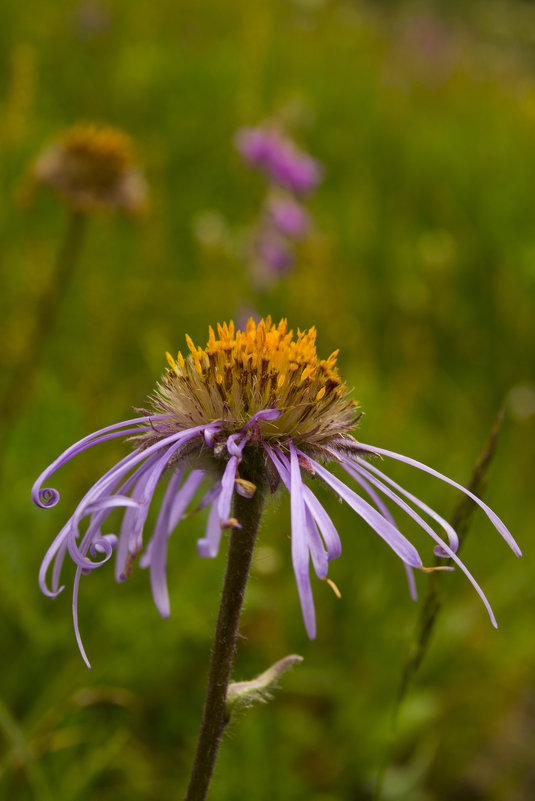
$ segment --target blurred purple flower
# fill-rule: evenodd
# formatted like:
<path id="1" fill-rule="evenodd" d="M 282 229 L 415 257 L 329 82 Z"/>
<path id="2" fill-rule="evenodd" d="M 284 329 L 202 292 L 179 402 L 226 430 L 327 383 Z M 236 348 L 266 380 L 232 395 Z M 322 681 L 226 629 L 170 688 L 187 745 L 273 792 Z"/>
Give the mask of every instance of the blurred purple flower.
<path id="1" fill-rule="evenodd" d="M 310 217 L 302 204 L 296 198 L 303 198 L 314 190 L 321 179 L 323 170 L 320 163 L 301 150 L 273 124 L 242 128 L 235 135 L 236 147 L 248 165 L 261 171 L 269 181 L 267 200 L 257 222 L 250 253 L 252 260 L 250 267 L 253 280 L 259 290 L 277 282 L 283 274 L 288 273 L 293 266 L 294 258 L 291 240 L 302 239 L 310 228 Z"/>
<path id="2" fill-rule="evenodd" d="M 238 151 L 250 166 L 262 168 L 268 171 L 272 162 L 275 136 L 273 131 L 270 129 L 247 127 L 237 130 L 235 137 L 235 143 Z"/>
<path id="3" fill-rule="evenodd" d="M 276 129 L 267 127 L 247 127 L 239 130 L 235 138 L 236 147 L 244 159 L 251 167 L 260 169 L 273 181 L 284 188 L 298 195 L 308 194 L 316 188 L 322 177 L 322 167 L 320 163 L 304 152 L 299 150 L 293 142 Z"/>
<path id="4" fill-rule="evenodd" d="M 269 275 L 278 276 L 288 271 L 291 267 L 293 263 L 293 255 L 286 240 L 279 236 L 273 231 L 266 230 L 260 232 L 256 242 L 255 255 L 262 265 L 266 266 Z"/>
<path id="5" fill-rule="evenodd" d="M 309 226 L 309 216 L 304 207 L 294 200 L 288 197 L 277 198 L 268 203 L 267 213 L 274 226 L 280 233 L 296 239 L 303 237 L 307 231 Z"/>

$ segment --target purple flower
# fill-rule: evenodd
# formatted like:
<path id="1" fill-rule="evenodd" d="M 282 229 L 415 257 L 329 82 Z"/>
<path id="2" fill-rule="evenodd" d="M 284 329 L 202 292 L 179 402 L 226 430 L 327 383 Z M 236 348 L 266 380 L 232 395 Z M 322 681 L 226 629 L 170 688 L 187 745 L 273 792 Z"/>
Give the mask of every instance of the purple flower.
<path id="1" fill-rule="evenodd" d="M 262 169 L 269 171 L 278 136 L 272 129 L 268 129 L 247 127 L 238 130 L 235 136 L 235 142 L 237 150 L 248 164 L 253 167 Z"/>
<path id="2" fill-rule="evenodd" d="M 403 561 L 414 596 L 413 569 L 425 569 L 419 553 L 398 527 L 385 501 L 389 501 L 410 516 L 433 539 L 436 554 L 451 559 L 466 575 L 484 602 L 494 626 L 497 622 L 482 589 L 457 555 L 458 537 L 450 525 L 437 513 L 382 472 L 369 458 L 382 456 L 399 460 L 433 475 L 461 490 L 479 505 L 515 553 L 521 552 L 508 530 L 489 507 L 463 487 L 414 459 L 356 441 L 351 432 L 359 416 L 355 402 L 351 401 L 336 369 L 337 350 L 325 361 L 316 357 L 315 329 L 293 335 L 284 319 L 276 327 L 269 317 L 257 323 L 249 319 L 244 331 L 235 330 L 233 323 L 218 326 L 218 337 L 211 328 L 207 347 L 199 348 L 187 337 L 189 356 L 168 357 L 170 366 L 151 399 L 152 412 L 98 430 L 70 447 L 43 472 L 32 489 L 33 502 L 45 509 L 58 503 L 58 491 L 42 486 L 56 470 L 85 449 L 118 437 L 133 438 L 136 447 L 91 486 L 47 551 L 38 579 L 43 593 L 55 598 L 62 589 L 59 576 L 67 553 L 76 565 L 73 594 L 73 613 L 76 636 L 84 660 L 89 664 L 81 642 L 77 619 L 77 601 L 80 578 L 106 563 L 116 553 L 115 574 L 118 581 L 126 580 L 138 556 L 140 566 L 149 568 L 153 598 L 162 617 L 171 613 L 166 576 L 167 546 L 171 535 L 198 495 L 196 508 L 209 507 L 205 536 L 197 542 L 200 557 L 216 557 L 224 530 L 241 526 L 231 513 L 234 493 L 249 497 L 257 491 L 267 495 L 282 485 L 291 495 L 291 554 L 306 630 L 313 639 L 316 629 L 309 562 L 319 578 L 326 578 L 329 562 L 341 555 L 341 541 L 332 520 L 305 479 L 331 487 Z M 142 540 L 153 493 L 161 481 L 167 485 L 148 544 Z M 103 531 L 109 514 L 115 507 L 124 510 L 118 536 Z M 327 468 L 329 462 L 342 468 L 361 491 L 357 492 Z M 52 574 L 50 586 L 47 577 L 50 567 Z"/>
<path id="3" fill-rule="evenodd" d="M 295 144 L 275 128 L 249 127 L 240 129 L 237 133 L 235 139 L 236 147 L 246 162 L 252 167 L 262 170 L 269 178 L 282 187 L 298 195 L 304 195 L 313 191 L 322 178 L 322 168 L 319 162 L 297 148 Z"/>
<path id="4" fill-rule="evenodd" d="M 261 267 L 265 267 L 267 273 L 266 278 L 271 277 L 277 277 L 286 272 L 291 268 L 293 261 L 292 253 L 285 239 L 270 230 L 264 231 L 260 230 L 256 244 L 256 254 Z"/>
<path id="5" fill-rule="evenodd" d="M 305 209 L 297 202 L 290 198 L 285 197 L 272 200 L 268 205 L 267 212 L 270 220 L 274 227 L 282 234 L 298 239 L 304 236 L 307 231 L 309 224 L 309 217 Z"/>

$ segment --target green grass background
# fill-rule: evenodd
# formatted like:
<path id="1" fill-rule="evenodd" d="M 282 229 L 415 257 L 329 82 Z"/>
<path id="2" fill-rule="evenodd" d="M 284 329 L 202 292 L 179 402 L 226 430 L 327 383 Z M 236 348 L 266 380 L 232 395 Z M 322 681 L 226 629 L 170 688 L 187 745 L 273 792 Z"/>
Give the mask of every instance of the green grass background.
<path id="1" fill-rule="evenodd" d="M 321 355 L 340 347 L 340 369 L 365 411 L 359 434 L 362 440 L 411 455 L 465 482 L 502 403 L 509 403 L 486 498 L 513 531 L 525 554 L 518 561 L 481 513 L 477 515 L 463 554 L 490 598 L 501 627 L 495 632 L 475 592 L 459 572 L 442 575 L 446 603 L 428 654 L 404 706 L 383 797 L 389 801 L 450 799 L 518 801 L 535 797 L 535 690 L 533 498 L 534 433 L 535 147 L 535 6 L 527 2 L 426 3 L 361 3 L 351 0 L 87 2 L 24 3 L 4 0 L 0 14 L 0 246 L 3 387 L 32 342 L 32 324 L 66 226 L 66 211 L 56 198 L 42 191 L 28 209 L 21 201 L 24 176 L 41 147 L 78 120 L 113 123 L 132 134 L 150 187 L 150 213 L 138 223 L 107 215 L 91 218 L 86 245 L 35 374 L 33 394 L 19 411 L 2 451 L 0 747 L 0 798 L 19 801 L 151 801 L 182 797 L 193 758 L 225 558 L 198 560 L 194 546 L 204 520 L 185 521 L 171 539 L 169 566 L 172 618 L 163 622 L 153 606 L 146 572 L 138 570 L 119 587 L 110 564 L 81 582 L 80 622 L 93 669 L 88 673 L 77 652 L 71 625 L 69 588 L 54 602 L 39 595 L 37 573 L 41 557 L 83 491 L 127 450 L 119 440 L 86 452 L 55 478 L 63 499 L 52 511 L 33 508 L 28 492 L 37 474 L 64 448 L 87 433 L 127 416 L 142 403 L 165 366 L 164 351 L 183 347 L 185 332 L 202 343 L 209 324 L 229 319 L 250 305 L 301 328 L 316 324 Z M 238 715 L 225 736 L 210 795 L 216 800 L 368 800 L 385 751 L 397 683 L 418 616 L 397 558 L 327 492 L 321 496 L 340 529 L 344 551 L 329 573 L 343 592 L 339 601 L 324 583 L 315 582 L 319 637 L 309 643 L 302 623 L 289 554 L 289 503 L 277 497 L 266 514 L 244 614 L 235 678 L 249 678 L 289 652 L 305 656 L 270 703 Z M 301 143 L 325 164 L 325 179 L 311 205 L 316 228 L 299 250 L 295 272 L 261 299 L 253 297 L 238 247 L 262 200 L 262 180 L 242 167 L 231 143 L 235 129 L 280 114 Z M 447 515 L 458 500 L 454 490 L 394 463 L 387 472 Z M 414 531 L 415 542 L 430 563 L 432 545 Z"/>

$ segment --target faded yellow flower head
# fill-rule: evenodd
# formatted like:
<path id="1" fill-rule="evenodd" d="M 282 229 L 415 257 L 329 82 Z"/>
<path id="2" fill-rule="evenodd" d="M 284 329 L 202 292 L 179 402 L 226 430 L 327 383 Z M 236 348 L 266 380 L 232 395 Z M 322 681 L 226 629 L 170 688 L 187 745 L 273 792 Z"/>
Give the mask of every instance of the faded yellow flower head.
<path id="1" fill-rule="evenodd" d="M 140 213 L 145 209 L 147 195 L 145 179 L 135 159 L 132 141 L 126 133 L 110 126 L 100 126 L 91 124 L 76 126 L 68 131 L 56 142 L 44 150 L 37 160 L 33 172 L 34 180 L 55 190 L 77 211 L 88 212 L 98 209 L 118 210 L 132 214 Z"/>

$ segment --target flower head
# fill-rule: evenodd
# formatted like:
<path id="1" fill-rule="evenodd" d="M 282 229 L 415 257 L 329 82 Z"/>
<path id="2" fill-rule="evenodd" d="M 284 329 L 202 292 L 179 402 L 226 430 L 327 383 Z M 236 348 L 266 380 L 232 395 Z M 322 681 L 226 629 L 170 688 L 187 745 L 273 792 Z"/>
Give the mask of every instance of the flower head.
<path id="1" fill-rule="evenodd" d="M 281 233 L 296 239 L 303 237 L 307 231 L 309 224 L 309 217 L 306 211 L 301 204 L 289 197 L 275 198 L 268 204 L 267 213 L 275 229 Z"/>
<path id="2" fill-rule="evenodd" d="M 273 181 L 280 186 L 298 195 L 306 195 L 315 189 L 322 177 L 322 169 L 321 164 L 303 151 L 299 150 L 296 145 L 279 130 L 275 127 L 266 126 L 264 127 L 248 127 L 240 129 L 236 135 L 236 147 L 244 159 L 250 166 L 263 172 Z"/>
<path id="3" fill-rule="evenodd" d="M 43 472 L 32 489 L 33 500 L 41 507 L 53 506 L 60 498 L 56 490 L 43 488 L 44 481 L 69 459 L 89 447 L 116 437 L 131 436 L 135 445 L 133 451 L 110 469 L 90 488 L 48 550 L 40 570 L 40 586 L 45 594 L 55 597 L 63 588 L 59 586 L 61 566 L 67 552 L 76 564 L 73 603 L 76 636 L 86 663 L 77 623 L 77 597 L 80 577 L 105 563 L 116 550 L 116 579 L 126 580 L 137 557 L 142 567 L 149 567 L 154 601 L 163 617 L 170 613 L 166 576 L 167 542 L 199 490 L 202 497 L 196 508 L 210 507 L 205 535 L 198 543 L 199 556 L 216 557 L 223 530 L 241 526 L 231 512 L 234 493 L 250 498 L 255 492 L 272 493 L 281 485 L 291 495 L 292 559 L 306 628 L 310 637 L 315 637 L 315 617 L 309 569 L 310 560 L 317 577 L 326 578 L 329 561 L 341 555 L 341 541 L 330 517 L 304 478 L 312 478 L 329 487 L 359 515 L 403 561 L 414 594 L 413 568 L 425 569 L 419 553 L 399 529 L 385 500 L 401 508 L 431 536 L 437 555 L 449 558 L 463 570 L 482 598 L 494 625 L 495 619 L 484 593 L 457 555 L 458 539 L 452 527 L 427 505 L 386 476 L 369 458 L 380 455 L 400 460 L 436 476 L 473 497 L 518 556 L 520 552 L 512 536 L 490 508 L 451 479 L 408 457 L 358 442 L 351 433 L 359 414 L 357 404 L 351 400 L 336 368 L 337 351 L 323 361 L 316 356 L 316 330 L 292 332 L 284 319 L 275 326 L 269 317 L 257 323 L 250 319 L 242 332 L 229 323 L 210 330 L 206 347 L 198 347 L 187 337 L 188 355 L 168 356 L 169 366 L 150 401 L 152 409 L 139 417 L 109 426 L 73 444 Z M 168 482 L 149 543 L 143 544 L 144 527 L 155 488 L 162 481 Z M 118 536 L 102 532 L 107 516 L 117 506 L 124 510 Z M 326 467 L 329 462 L 341 467 L 361 492 L 357 492 Z M 53 563 L 52 588 L 47 583 L 47 571 Z M 438 533 L 428 519 L 444 532 Z M 81 522 L 89 520 L 82 532 Z"/>
<path id="4" fill-rule="evenodd" d="M 85 212 L 97 209 L 114 209 L 134 214 L 143 211 L 146 201 L 146 185 L 142 174 L 135 162 L 131 140 L 123 131 L 107 126 L 85 125 L 72 128 L 42 153 L 37 160 L 33 172 L 34 180 L 55 190 L 76 210 Z"/>

